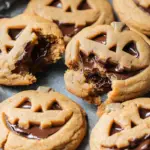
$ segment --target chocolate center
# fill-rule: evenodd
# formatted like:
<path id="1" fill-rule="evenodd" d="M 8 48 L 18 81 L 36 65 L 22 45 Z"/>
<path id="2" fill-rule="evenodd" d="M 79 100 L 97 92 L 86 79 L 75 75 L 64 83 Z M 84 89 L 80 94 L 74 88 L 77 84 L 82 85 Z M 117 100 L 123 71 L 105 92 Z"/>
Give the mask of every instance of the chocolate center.
<path id="1" fill-rule="evenodd" d="M 62 127 L 62 126 L 53 127 L 42 129 L 38 126 L 36 125 L 32 125 L 29 129 L 25 129 L 21 128 L 16 124 L 12 125 L 14 124 L 11 124 L 7 119 L 6 121 L 7 125 L 10 130 L 20 135 L 21 136 L 22 136 L 29 139 L 42 139 L 47 138 L 52 135 L 59 131 Z"/>
<path id="2" fill-rule="evenodd" d="M 10 29 L 9 28 L 8 33 L 12 40 L 16 40 L 19 36 L 23 30 L 24 29 Z"/>
<path id="3" fill-rule="evenodd" d="M 51 35 L 44 36 L 39 32 L 33 32 L 37 35 L 38 39 L 38 43 L 36 44 L 30 43 L 32 42 L 27 43 L 25 47 L 25 51 L 23 55 L 18 59 L 20 60 L 16 63 L 16 67 L 15 70 L 11 71 L 14 73 L 25 74 L 28 72 L 32 72 L 34 75 L 37 72 L 41 72 L 49 64 L 51 60 L 50 56 L 51 50 L 56 43 L 57 45 L 57 41 L 55 36 Z"/>
<path id="4" fill-rule="evenodd" d="M 146 8 L 146 7 L 141 6 L 137 0 L 133 0 L 138 7 L 145 12 L 148 12 L 146 13 L 150 14 L 150 6 Z"/>
<path id="5" fill-rule="evenodd" d="M 148 117 L 150 117 L 150 110 L 149 109 L 139 108 L 139 114 L 142 119 L 144 119 Z"/>
<path id="6" fill-rule="evenodd" d="M 117 148 L 115 147 L 111 148 L 107 148 L 107 150 L 150 150 L 150 135 L 148 135 L 144 136 L 144 137 L 140 139 L 136 139 L 132 141 L 130 141 L 130 145 L 128 147 L 122 148 Z"/>

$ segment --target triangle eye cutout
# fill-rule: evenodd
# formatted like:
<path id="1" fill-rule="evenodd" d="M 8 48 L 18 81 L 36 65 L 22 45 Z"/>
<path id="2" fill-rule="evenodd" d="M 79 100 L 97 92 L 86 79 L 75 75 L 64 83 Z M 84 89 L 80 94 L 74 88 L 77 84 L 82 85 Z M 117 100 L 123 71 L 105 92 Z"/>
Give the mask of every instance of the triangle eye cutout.
<path id="1" fill-rule="evenodd" d="M 32 105 L 30 101 L 28 100 L 20 104 L 17 108 L 27 109 L 31 109 Z"/>
<path id="2" fill-rule="evenodd" d="M 23 30 L 24 29 L 10 29 L 9 28 L 8 33 L 12 40 L 16 40 L 20 35 Z"/>
<path id="3" fill-rule="evenodd" d="M 60 106 L 58 102 L 54 102 L 49 108 L 48 110 L 63 110 L 61 106 Z"/>
<path id="4" fill-rule="evenodd" d="M 72 12 L 71 8 L 70 7 L 65 11 L 68 12 Z"/>
<path id="5" fill-rule="evenodd" d="M 62 4 L 60 0 L 52 0 L 54 1 L 50 4 L 48 5 L 50 6 L 60 8 L 62 8 Z"/>
<path id="6" fill-rule="evenodd" d="M 110 135 L 111 137 L 112 135 L 122 131 L 123 130 L 122 127 L 114 122 L 112 125 L 110 132 L 109 136 Z"/>
<path id="7" fill-rule="evenodd" d="M 149 117 L 150 117 L 150 109 L 140 108 L 138 109 L 139 113 L 141 119 L 145 119 Z"/>
<path id="8" fill-rule="evenodd" d="M 133 122 L 131 122 L 131 128 L 137 127 L 135 126 L 137 125 Z"/>
<path id="9" fill-rule="evenodd" d="M 91 9 L 91 8 L 87 2 L 87 0 L 83 0 L 81 4 L 78 6 L 78 10 L 86 10 Z"/>

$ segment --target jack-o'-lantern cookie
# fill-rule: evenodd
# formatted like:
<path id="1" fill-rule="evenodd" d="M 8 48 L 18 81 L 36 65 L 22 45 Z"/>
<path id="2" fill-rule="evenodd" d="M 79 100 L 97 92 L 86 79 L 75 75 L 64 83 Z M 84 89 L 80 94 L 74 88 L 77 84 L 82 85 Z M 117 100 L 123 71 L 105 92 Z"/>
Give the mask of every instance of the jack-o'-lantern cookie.
<path id="1" fill-rule="evenodd" d="M 25 91 L 17 94 L 6 100 L 0 104 L 0 148 L 3 148 L 5 150 L 61 150 L 75 150 L 79 145 L 83 139 L 85 135 L 86 131 L 86 125 L 85 114 L 83 110 L 76 103 L 72 101 L 68 98 L 61 94 L 53 91 L 47 88 L 42 88 L 37 91 Z"/>
<path id="2" fill-rule="evenodd" d="M 55 63 L 61 56 L 64 51 L 64 43 L 62 34 L 58 27 L 55 24 L 35 15 L 20 15 L 16 17 L 9 19 L 4 19 L 0 20 L 0 84 L 9 86 L 16 85 L 28 85 L 34 83 L 36 80 L 35 73 L 43 70 L 48 64 Z"/>
<path id="3" fill-rule="evenodd" d="M 31 0 L 25 12 L 29 13 L 33 13 L 52 21 L 54 21 L 60 28 L 65 38 L 65 41 L 67 41 L 73 36 L 85 27 L 94 24 L 108 24 L 112 22 L 113 20 L 113 14 L 111 6 L 108 2 L 107 0 Z"/>
<path id="4" fill-rule="evenodd" d="M 92 131 L 90 141 L 90 146 L 91 150 L 150 150 L 150 98 L 140 98 L 125 102 L 121 104 L 120 103 L 116 103 L 108 105 L 106 109 L 104 114 L 103 114 L 93 130 Z"/>
<path id="5" fill-rule="evenodd" d="M 109 92 L 107 101 L 104 103 L 110 103 L 119 101 L 123 101 L 140 96 L 148 92 L 150 88 L 150 50 L 149 46 L 136 32 L 132 31 L 126 26 L 122 23 L 118 22 L 114 22 L 110 25 L 102 25 L 92 26 L 82 30 L 82 31 L 71 40 L 66 49 L 66 54 L 65 58 L 66 64 L 69 68 L 65 75 L 65 80 L 66 88 L 72 93 L 92 103 L 100 104 L 99 96 Z"/>
<path id="6" fill-rule="evenodd" d="M 115 10 L 122 22 L 126 23 L 127 25 L 137 29 L 139 31 L 147 35 L 150 35 L 150 23 L 149 25 L 150 19 L 150 0 L 113 0 L 113 3 Z"/>

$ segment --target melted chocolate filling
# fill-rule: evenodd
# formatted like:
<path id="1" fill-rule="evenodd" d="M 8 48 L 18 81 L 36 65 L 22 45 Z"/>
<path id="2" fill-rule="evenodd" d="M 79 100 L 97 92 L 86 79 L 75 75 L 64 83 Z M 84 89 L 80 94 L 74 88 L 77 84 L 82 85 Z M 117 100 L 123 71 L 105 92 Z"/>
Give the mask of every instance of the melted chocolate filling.
<path id="1" fill-rule="evenodd" d="M 110 150 L 150 150 L 150 135 L 148 135 L 144 136 L 144 137 L 140 139 L 136 139 L 132 141 L 130 141 L 130 145 L 128 147 L 122 148 L 115 148 L 117 147 L 109 148 L 106 149 Z"/>
<path id="2" fill-rule="evenodd" d="M 59 27 L 65 37 L 66 36 L 73 37 L 75 35 L 85 27 L 86 26 L 79 26 L 77 27 L 73 24 L 69 24 L 61 23 L 58 21 L 54 21 Z"/>
<path id="3" fill-rule="evenodd" d="M 133 0 L 138 7 L 145 12 L 148 12 L 146 13 L 150 14 L 150 5 L 148 8 L 141 6 L 137 0 Z"/>
<path id="4" fill-rule="evenodd" d="M 31 139 L 42 139 L 47 138 L 52 135 L 54 134 L 62 128 L 62 126 L 53 127 L 42 129 L 41 130 L 40 126 L 36 125 L 32 125 L 29 129 L 25 129 L 21 128 L 16 124 L 12 125 L 14 124 L 11 124 L 7 119 L 6 121 L 7 125 L 10 130 L 26 138 Z"/>
<path id="5" fill-rule="evenodd" d="M 102 62 L 98 57 L 93 54 L 91 54 L 88 56 L 87 56 L 81 52 L 80 53 L 80 57 L 84 67 L 83 70 L 83 71 L 88 83 L 94 83 L 95 86 L 93 94 L 100 95 L 106 93 L 111 90 L 111 77 L 117 78 L 119 80 L 124 80 L 129 78 L 137 74 L 139 71 L 130 72 L 125 70 L 121 68 L 116 64 L 112 64 L 109 60 L 109 58 L 106 62 Z M 134 42 L 131 42 L 124 47 L 124 51 L 125 51 L 131 55 L 138 58 L 139 57 L 139 53 Z M 93 39 L 93 40 L 102 44 L 106 45 L 106 38 L 107 38 L 106 34 L 102 34 L 94 38 Z M 111 48 L 112 51 L 116 51 L 116 46 L 115 46 Z M 98 68 L 104 69 L 102 71 L 98 71 L 100 70 Z"/>
<path id="6" fill-rule="evenodd" d="M 51 47 L 57 42 L 56 37 L 52 36 L 54 35 L 49 35 L 45 36 L 43 35 L 39 32 L 35 32 L 38 37 L 38 44 L 34 44 L 30 42 L 26 44 L 25 48 L 25 52 L 24 52 L 23 56 L 21 56 L 19 60 L 16 64 L 16 66 L 15 70 L 11 71 L 14 73 L 26 74 L 26 72 L 32 72 L 34 75 L 37 72 L 41 72 L 50 62 L 47 61 L 46 57 L 48 57 L 50 52 Z"/>

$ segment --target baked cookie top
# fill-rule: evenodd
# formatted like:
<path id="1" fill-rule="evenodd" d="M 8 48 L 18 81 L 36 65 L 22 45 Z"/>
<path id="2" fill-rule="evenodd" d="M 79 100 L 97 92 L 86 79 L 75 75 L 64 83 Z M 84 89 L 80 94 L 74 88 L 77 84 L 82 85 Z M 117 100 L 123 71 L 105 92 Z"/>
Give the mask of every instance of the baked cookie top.
<path id="1" fill-rule="evenodd" d="M 22 150 L 44 150 L 48 149 L 67 150 L 74 150 L 77 148 L 84 137 L 86 132 L 86 124 L 85 115 L 84 111 L 80 108 L 81 107 L 63 95 L 59 93 L 55 92 L 48 88 L 43 87 L 38 89 L 38 91 L 25 91 L 17 94 L 11 97 L 0 104 L 0 148 L 15 150 L 20 150 L 20 146 Z"/>
<path id="2" fill-rule="evenodd" d="M 117 14 L 118 14 L 119 18 L 128 25 L 149 36 L 150 34 L 150 23 L 149 25 L 150 19 L 150 1 L 148 0 L 113 0 L 113 4 Z"/>
<path id="3" fill-rule="evenodd" d="M 149 150 L 150 148 L 150 99 L 148 98 L 139 98 L 129 101 L 125 102 L 121 104 L 120 103 L 116 103 L 108 105 L 106 109 L 104 114 L 103 114 L 93 130 L 91 134 L 90 143 L 91 150 Z"/>
<path id="4" fill-rule="evenodd" d="M 99 103 L 97 98 L 101 95 L 105 93 L 109 92 L 108 97 L 108 102 L 118 101 L 122 101 L 137 97 L 149 91 L 150 85 L 149 69 L 150 61 L 150 52 L 149 45 L 135 32 L 130 30 L 124 23 L 114 22 L 110 25 L 102 25 L 92 26 L 87 28 L 83 30 L 72 39 L 68 45 L 66 49 L 66 53 L 65 60 L 66 64 L 69 68 L 65 75 L 65 81 L 67 89 L 74 94 L 95 103 Z"/>
<path id="5" fill-rule="evenodd" d="M 30 13 L 34 13 L 54 22 L 59 26 L 62 31 L 65 38 L 67 40 L 73 36 L 82 29 L 87 26 L 94 24 L 108 24 L 112 22 L 113 20 L 113 14 L 111 6 L 108 2 L 107 0 L 31 0 L 25 12 Z"/>
<path id="6" fill-rule="evenodd" d="M 40 71 L 49 64 L 54 63 L 59 59 L 64 51 L 64 43 L 62 34 L 58 27 L 55 24 L 35 15 L 23 15 L 25 14 L 9 19 L 1 19 L 0 22 L 0 78 L 0 84 L 12 86 L 10 85 L 26 85 L 34 83 L 36 81 L 36 77 L 33 74 Z"/>

